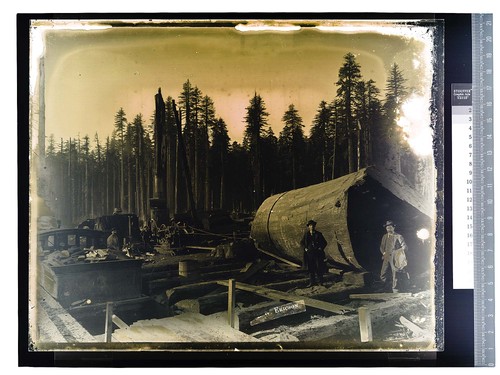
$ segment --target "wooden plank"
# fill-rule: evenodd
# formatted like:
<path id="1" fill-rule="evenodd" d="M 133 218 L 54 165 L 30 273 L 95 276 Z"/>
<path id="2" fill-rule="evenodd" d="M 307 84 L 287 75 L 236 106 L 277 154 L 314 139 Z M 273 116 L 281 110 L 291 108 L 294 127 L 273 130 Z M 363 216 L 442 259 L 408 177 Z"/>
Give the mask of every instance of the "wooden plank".
<path id="1" fill-rule="evenodd" d="M 263 286 L 275 290 L 289 290 L 295 288 L 303 288 L 307 286 L 310 281 L 310 277 L 300 277 L 289 280 L 283 281 L 264 284 Z M 323 282 L 338 282 L 340 278 L 335 274 L 328 273 L 328 274 L 323 275 Z"/>
<path id="2" fill-rule="evenodd" d="M 37 322 L 33 322 L 43 333 L 48 333 L 49 328 L 55 342 L 96 342 L 95 338 L 77 321 L 46 291 L 41 287 L 37 289 L 38 295 L 38 308 Z M 40 315 L 41 310 L 45 314 Z M 46 322 L 50 320 L 50 324 Z"/>
<path id="3" fill-rule="evenodd" d="M 344 314 L 345 312 L 354 311 L 354 309 L 348 307 L 314 299 L 309 297 L 296 295 L 266 288 L 260 286 L 256 286 L 239 282 L 236 282 L 235 288 L 254 293 L 271 299 L 282 300 L 293 302 L 300 300 L 304 301 L 305 305 L 311 307 L 339 314 Z M 228 281 L 218 281 L 220 285 L 228 286 Z"/>
<path id="4" fill-rule="evenodd" d="M 93 336 L 78 322 L 68 313 L 60 314 L 59 313 L 58 317 L 68 330 L 70 330 L 74 339 L 73 342 L 85 343 L 90 342 L 95 342 L 97 341 L 94 336 Z"/>
<path id="5" fill-rule="evenodd" d="M 222 277 L 209 281 L 204 281 L 183 285 L 178 285 L 170 288 L 165 292 L 169 301 L 169 305 L 173 305 L 178 302 L 184 299 L 193 299 L 205 296 L 217 295 L 228 291 L 227 289 L 220 286 L 217 281 L 224 278 Z M 234 279 L 238 281 L 244 281 L 258 273 L 269 264 L 269 261 L 262 261 L 260 262 L 255 262 L 244 266 L 238 274 L 237 270 L 230 276 L 234 275 Z"/>
<path id="6" fill-rule="evenodd" d="M 425 335 L 425 331 L 421 328 L 409 320 L 402 316 L 401 316 L 399 320 L 404 326 L 413 332 L 415 336 L 423 336 Z"/>
<path id="7" fill-rule="evenodd" d="M 122 329 L 125 329 L 129 327 L 128 325 L 117 316 L 113 314 L 112 316 L 112 320 L 115 325 Z"/>
<path id="8" fill-rule="evenodd" d="M 281 257 L 277 255 L 263 249 L 259 247 L 257 247 L 257 250 L 276 259 L 281 261 L 282 262 L 290 265 L 297 268 L 301 268 L 302 266 L 299 264 L 291 261 L 287 259 Z"/>
<path id="9" fill-rule="evenodd" d="M 95 314 L 106 311 L 106 303 L 92 303 L 90 304 L 86 304 L 79 306 L 71 307 L 67 309 L 74 315 L 85 312 L 90 314 L 91 313 Z M 121 307 L 131 305 L 129 306 L 136 305 L 140 305 L 146 302 L 151 300 L 151 297 L 147 296 L 142 296 L 136 298 L 119 300 L 113 301 L 114 307 Z"/>
<path id="10" fill-rule="evenodd" d="M 191 299 L 199 297 L 208 293 L 219 287 L 216 281 L 205 281 L 196 283 L 183 285 L 171 288 L 166 291 L 166 297 L 167 295 L 169 305 L 172 305 L 181 300 L 186 299 Z"/>
<path id="11" fill-rule="evenodd" d="M 413 295 L 410 293 L 371 293 L 369 294 L 350 294 L 349 297 L 351 299 L 375 300 L 389 300 L 394 298 L 403 297 L 410 297 Z"/>
<path id="12" fill-rule="evenodd" d="M 235 275 L 234 278 L 237 282 L 243 282 L 248 280 L 269 265 L 270 261 L 260 261 L 258 262 L 253 262 L 249 265 L 245 265 L 240 272 L 240 273 Z M 224 288 L 217 288 L 206 295 L 220 294 L 225 291 Z"/>
<path id="13" fill-rule="evenodd" d="M 49 317 L 47 313 L 43 308 L 39 307 L 37 310 L 37 321 L 36 327 L 38 331 L 38 337 L 34 337 L 35 344 L 38 344 L 40 342 L 47 342 L 62 343 L 66 342 L 66 340 L 52 320 Z"/>
<path id="14" fill-rule="evenodd" d="M 186 246 L 186 249 L 203 250 L 212 251 L 216 249 L 216 247 L 198 246 L 192 245 L 188 245 L 190 246 Z"/>

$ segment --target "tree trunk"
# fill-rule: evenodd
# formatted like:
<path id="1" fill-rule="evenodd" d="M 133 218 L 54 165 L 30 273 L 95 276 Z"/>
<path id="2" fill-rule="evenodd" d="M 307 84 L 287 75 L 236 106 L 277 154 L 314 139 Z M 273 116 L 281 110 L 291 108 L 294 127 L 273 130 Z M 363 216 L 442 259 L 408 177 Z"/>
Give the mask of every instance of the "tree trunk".
<path id="1" fill-rule="evenodd" d="M 222 151 L 221 153 L 221 162 L 220 181 L 220 193 L 219 208 L 222 209 L 223 209 L 224 205 L 223 203 L 224 195 L 224 159 Z"/>
<path id="2" fill-rule="evenodd" d="M 176 146 L 175 150 L 176 154 L 175 163 L 175 183 L 174 190 L 175 188 L 174 195 L 174 213 L 179 213 L 179 193 L 178 195 L 179 189 L 179 185 L 180 181 L 179 176 L 179 141 L 177 137 L 176 142 Z"/>
<path id="3" fill-rule="evenodd" d="M 206 126 L 206 130 L 205 159 L 204 161 L 205 167 L 205 210 L 209 212 L 211 205 L 210 192 L 209 171 L 209 149 L 208 128 L 208 122 Z"/>
<path id="4" fill-rule="evenodd" d="M 352 128 L 351 130 L 350 127 L 348 129 L 348 173 L 351 173 L 355 172 L 355 160 L 354 156 L 355 150 L 354 146 L 353 133 Z M 348 127 L 349 125 L 349 123 L 348 122 Z"/>
<path id="5" fill-rule="evenodd" d="M 133 202 L 133 191 L 132 170 L 132 164 L 130 156 L 128 159 L 127 168 L 127 174 L 128 178 L 127 185 L 128 189 L 127 194 L 127 200 L 128 204 L 127 211 L 131 213 L 134 211 Z"/>
<path id="6" fill-rule="evenodd" d="M 122 138 L 122 143 L 120 161 L 120 189 L 119 187 L 120 195 L 120 206 L 125 209 L 125 181 L 124 172 L 125 174 L 124 167 L 124 153 L 123 140 Z"/>

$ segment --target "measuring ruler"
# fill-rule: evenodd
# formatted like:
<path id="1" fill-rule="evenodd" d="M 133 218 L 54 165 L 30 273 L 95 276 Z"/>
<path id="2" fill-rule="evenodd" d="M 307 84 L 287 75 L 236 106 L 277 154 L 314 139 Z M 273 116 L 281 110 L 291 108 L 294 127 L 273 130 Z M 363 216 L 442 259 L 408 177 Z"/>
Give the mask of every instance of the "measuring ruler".
<path id="1" fill-rule="evenodd" d="M 455 83 L 451 85 L 452 125 L 452 181 L 453 199 L 452 203 L 453 223 L 453 276 L 453 289 L 474 289 L 474 241 L 473 184 L 473 171 L 474 154 L 473 125 L 472 83 Z"/>
<path id="2" fill-rule="evenodd" d="M 474 267 L 474 352 L 475 366 L 495 366 L 495 319 L 494 276 L 494 235 L 493 142 L 493 33 L 492 26 L 493 14 L 472 14 L 472 95 L 473 117 L 473 217 Z"/>

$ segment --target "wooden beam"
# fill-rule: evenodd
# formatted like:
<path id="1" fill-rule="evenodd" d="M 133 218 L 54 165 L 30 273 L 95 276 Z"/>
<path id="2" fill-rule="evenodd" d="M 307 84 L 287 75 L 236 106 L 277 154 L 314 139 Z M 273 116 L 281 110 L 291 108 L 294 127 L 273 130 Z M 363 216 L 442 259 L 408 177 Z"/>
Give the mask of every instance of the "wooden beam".
<path id="1" fill-rule="evenodd" d="M 400 297 L 410 297 L 413 295 L 410 293 L 370 293 L 368 294 L 353 294 L 349 295 L 349 298 L 352 299 L 375 300 L 387 300 Z"/>
<path id="2" fill-rule="evenodd" d="M 173 305 L 179 301 L 186 299 L 191 299 L 198 298 L 202 296 L 207 294 L 215 289 L 220 288 L 216 282 L 217 281 L 205 281 L 207 282 L 202 282 L 178 286 L 167 290 L 165 292 L 168 299 L 168 304 Z"/>
<path id="3" fill-rule="evenodd" d="M 225 309 L 227 296 L 222 294 L 227 294 L 227 288 L 221 287 L 216 281 L 229 278 L 230 276 L 237 281 L 245 281 L 259 272 L 267 266 L 271 262 L 267 261 L 261 261 L 248 264 L 241 270 L 235 269 L 228 273 L 215 273 L 211 275 L 205 275 L 200 279 L 212 279 L 213 281 L 208 280 L 179 286 L 177 285 L 166 290 L 166 294 L 169 301 L 169 305 L 172 305 L 184 299 L 198 299 L 199 301 L 198 305 L 204 305 L 206 301 L 208 304 L 213 303 L 217 306 L 220 306 L 219 298 L 224 298 L 224 307 Z M 199 300 L 204 297 L 208 297 L 205 299 Z M 215 298 L 210 299 L 211 295 Z M 163 282 L 169 282 L 167 279 Z"/>
<path id="4" fill-rule="evenodd" d="M 255 262 L 245 265 L 240 271 L 240 272 L 234 275 L 234 279 L 238 282 L 242 282 L 246 281 L 258 273 L 266 267 L 271 261 L 263 260 L 261 261 Z M 224 292 L 224 288 L 218 288 L 206 294 L 208 295 L 219 294 Z"/>
<path id="5" fill-rule="evenodd" d="M 401 316 L 399 320 L 405 327 L 412 331 L 414 335 L 420 337 L 425 335 L 425 331 L 421 328 L 403 316 Z"/>
<path id="6" fill-rule="evenodd" d="M 186 249 L 203 250 L 205 250 L 212 251 L 216 249 L 216 247 L 201 246 L 189 245 L 185 247 L 187 248 Z"/>
<path id="7" fill-rule="evenodd" d="M 365 307 L 360 307 L 358 310 L 359 322 L 360 332 L 360 336 L 361 342 L 370 342 L 373 340 L 372 333 L 372 328 L 371 317 L 369 309 Z"/>
<path id="8" fill-rule="evenodd" d="M 339 314 L 344 314 L 345 312 L 354 311 L 354 309 L 348 307 L 314 299 L 309 297 L 301 296 L 265 288 L 260 286 L 256 286 L 239 282 L 236 282 L 234 288 L 254 293 L 270 299 L 281 300 L 292 302 L 303 300 L 306 306 L 307 306 Z M 228 281 L 218 281 L 218 284 L 228 286 Z"/>
<path id="9" fill-rule="evenodd" d="M 118 326 L 118 328 L 122 329 L 126 329 L 130 327 L 117 316 L 113 314 L 112 317 L 112 322 Z"/>
<path id="10" fill-rule="evenodd" d="M 301 268 L 302 266 L 299 264 L 291 261 L 287 259 L 281 257 L 277 255 L 257 247 L 257 250 L 278 260 L 285 263 L 297 268 Z"/>

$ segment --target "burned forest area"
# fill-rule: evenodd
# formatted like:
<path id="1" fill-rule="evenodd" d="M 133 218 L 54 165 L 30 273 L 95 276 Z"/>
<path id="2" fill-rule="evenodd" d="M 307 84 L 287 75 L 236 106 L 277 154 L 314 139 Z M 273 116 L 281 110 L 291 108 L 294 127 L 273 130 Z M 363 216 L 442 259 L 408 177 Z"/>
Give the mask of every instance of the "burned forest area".
<path id="1" fill-rule="evenodd" d="M 156 108 L 148 126 L 141 113 L 129 121 L 123 107 L 116 112 L 112 135 L 104 139 L 86 136 L 57 141 L 42 134 L 33 168 L 36 172 L 36 251 L 31 253 L 30 272 L 37 282 L 31 293 L 30 339 L 33 350 L 167 349 L 272 349 L 385 350 L 436 350 L 436 299 L 434 262 L 436 245 L 436 167 L 433 152 L 423 155 L 415 151 L 399 118 L 401 107 L 414 93 L 399 65 L 392 64 L 382 91 L 373 80 L 363 80 L 362 69 L 353 53 L 346 53 L 337 77 L 331 77 L 333 97 L 320 102 L 312 124 L 305 125 L 298 109 L 291 103 L 282 117 L 283 129 L 275 136 L 270 123 L 265 98 L 255 91 L 245 109 L 243 142 L 231 141 L 225 121 L 216 115 L 215 102 L 188 79 L 178 96 L 164 96 L 165 86 L 150 94 Z M 405 243 L 404 264 L 395 274 L 397 285 L 380 278 L 382 263 L 381 243 L 388 221 L 393 221 L 401 246 Z M 310 219 L 317 223 L 312 227 L 323 234 L 326 244 L 319 282 L 310 276 L 311 265 L 305 263 L 303 242 Z"/>

